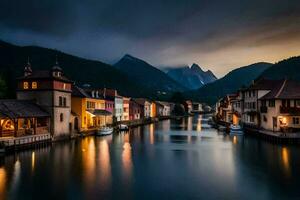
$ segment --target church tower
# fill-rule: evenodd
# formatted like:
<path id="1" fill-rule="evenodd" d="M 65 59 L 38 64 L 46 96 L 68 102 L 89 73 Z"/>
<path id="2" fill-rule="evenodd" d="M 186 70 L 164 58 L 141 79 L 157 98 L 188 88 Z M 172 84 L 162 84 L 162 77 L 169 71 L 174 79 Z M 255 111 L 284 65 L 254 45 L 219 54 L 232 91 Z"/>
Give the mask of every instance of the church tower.
<path id="1" fill-rule="evenodd" d="M 71 135 L 69 126 L 71 111 L 71 87 L 73 83 L 72 81 L 65 77 L 62 69 L 56 60 L 55 64 L 51 70 L 41 71 L 43 70 L 32 70 L 31 65 L 28 60 L 28 62 L 24 69 L 24 76 L 17 79 L 18 84 L 17 87 L 17 99 L 24 100 L 34 100 L 37 104 L 45 109 L 51 116 L 51 134 L 54 140 L 56 140 L 68 137 Z"/>

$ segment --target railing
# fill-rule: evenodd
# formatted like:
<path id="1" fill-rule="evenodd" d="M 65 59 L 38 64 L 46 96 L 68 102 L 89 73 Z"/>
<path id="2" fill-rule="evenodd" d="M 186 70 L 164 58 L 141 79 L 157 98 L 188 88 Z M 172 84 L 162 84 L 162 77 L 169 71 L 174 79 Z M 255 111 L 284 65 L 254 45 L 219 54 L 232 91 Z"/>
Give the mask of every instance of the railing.
<path id="1" fill-rule="evenodd" d="M 283 114 L 284 114 L 299 115 L 300 113 L 300 108 L 296 107 L 288 107 L 280 106 L 280 113 Z"/>
<path id="2" fill-rule="evenodd" d="M 260 108 L 260 112 L 263 113 L 267 113 L 268 111 L 268 107 L 266 106 L 261 106 Z"/>

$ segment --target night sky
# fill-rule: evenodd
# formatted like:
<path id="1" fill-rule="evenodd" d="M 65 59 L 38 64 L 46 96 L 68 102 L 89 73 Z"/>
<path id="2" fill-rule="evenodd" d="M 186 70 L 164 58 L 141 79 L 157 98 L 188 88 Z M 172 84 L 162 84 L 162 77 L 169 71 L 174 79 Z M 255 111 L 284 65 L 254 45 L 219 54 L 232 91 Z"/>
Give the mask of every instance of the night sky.
<path id="1" fill-rule="evenodd" d="M 294 0 L 202 0 L 150 0 L 146 1 L 138 0 L 20 0 L 0 0 L 0 39 L 20 45 L 37 45 L 57 49 L 83 57 L 100 60 L 112 64 L 127 53 L 145 60 L 157 66 L 178 66 L 197 63 L 205 69 L 211 69 L 219 78 L 233 68 L 261 61 L 274 62 L 292 56 L 300 55 L 300 0 Z"/>

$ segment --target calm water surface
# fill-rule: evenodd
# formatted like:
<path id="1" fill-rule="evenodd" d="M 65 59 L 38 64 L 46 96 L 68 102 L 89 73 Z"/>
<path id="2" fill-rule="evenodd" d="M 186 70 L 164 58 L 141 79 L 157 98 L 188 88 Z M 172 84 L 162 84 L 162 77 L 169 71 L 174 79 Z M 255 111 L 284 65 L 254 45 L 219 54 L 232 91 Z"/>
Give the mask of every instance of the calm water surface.
<path id="1" fill-rule="evenodd" d="M 181 120 L 167 120 L 158 123 L 136 128 L 125 134 L 116 134 L 106 137 L 90 137 L 23 152 L 0 158 L 0 199 L 300 199 L 300 146 L 285 146 L 271 143 L 250 137 L 231 137 L 218 132 L 207 125 L 207 116 L 197 116 Z"/>

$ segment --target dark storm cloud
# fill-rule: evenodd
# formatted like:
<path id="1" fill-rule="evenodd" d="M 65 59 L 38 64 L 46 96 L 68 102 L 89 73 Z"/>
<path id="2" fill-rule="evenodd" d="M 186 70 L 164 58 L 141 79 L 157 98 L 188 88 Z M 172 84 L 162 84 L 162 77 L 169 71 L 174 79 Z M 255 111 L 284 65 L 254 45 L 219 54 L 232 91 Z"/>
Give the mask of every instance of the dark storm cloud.
<path id="1" fill-rule="evenodd" d="M 154 0 L 150 1 L 132 0 L 89 0 L 85 1 L 79 0 L 43 0 L 9 1 L 5 0 L 0 2 L 0 37 L 21 44 L 36 44 L 56 48 L 87 57 L 101 59 L 108 62 L 113 62 L 123 54 L 128 53 L 134 54 L 158 65 L 198 62 L 211 66 L 219 75 L 227 71 L 221 68 L 231 64 L 242 64 L 247 63 L 246 59 L 233 63 L 231 57 L 222 61 L 222 65 L 214 61 L 216 55 L 226 55 L 230 50 L 234 53 L 245 48 L 266 48 L 266 46 L 276 44 L 280 45 L 286 41 L 292 42 L 300 40 L 300 2 L 296 0 L 285 1 L 281 0 L 254 0 L 250 1 L 234 0 L 221 1 L 211 0 Z M 253 56 L 253 61 L 261 59 Z"/>

